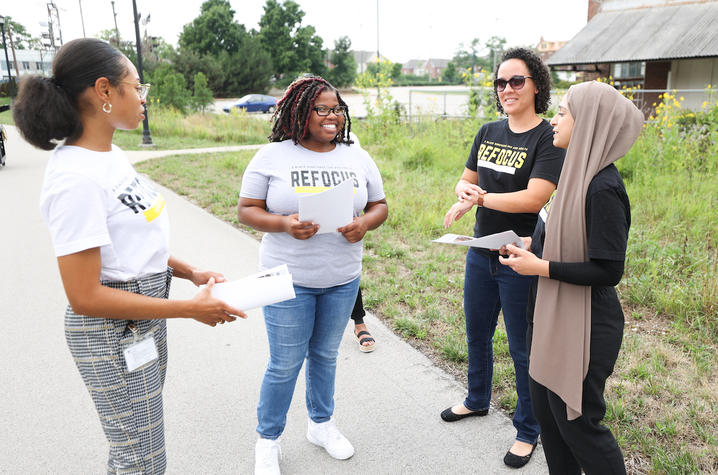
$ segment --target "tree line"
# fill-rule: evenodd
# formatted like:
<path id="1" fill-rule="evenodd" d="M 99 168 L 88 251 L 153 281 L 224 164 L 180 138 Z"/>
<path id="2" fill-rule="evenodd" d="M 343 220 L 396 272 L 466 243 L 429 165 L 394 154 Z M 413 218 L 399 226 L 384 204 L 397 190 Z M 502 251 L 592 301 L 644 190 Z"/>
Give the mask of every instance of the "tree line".
<path id="1" fill-rule="evenodd" d="M 338 88 L 354 85 L 357 75 L 357 67 L 351 48 L 351 40 L 345 35 L 335 41 L 332 49 L 325 48 L 324 42 L 312 25 L 302 25 L 305 13 L 294 0 L 266 0 L 258 29 L 249 29 L 235 20 L 235 11 L 228 0 L 206 0 L 201 6 L 200 14 L 191 22 L 184 26 L 176 48 L 159 38 L 143 37 L 141 46 L 145 79 L 152 84 L 151 100 L 162 105 L 174 107 L 182 111 L 203 109 L 211 103 L 213 97 L 236 97 L 251 93 L 264 93 L 272 87 L 283 88 L 299 75 L 308 72 L 323 76 Z M 479 70 L 493 70 L 493 64 L 503 50 L 506 40 L 499 37 L 493 37 L 482 44 L 477 37 L 467 46 L 461 45 L 438 81 L 445 84 L 459 84 Z M 365 74 L 375 76 L 381 71 L 389 71 L 394 84 L 416 85 L 430 82 L 426 77 L 403 74 L 401 63 L 391 63 L 388 67 L 370 63 Z M 132 61 L 136 63 L 136 49 L 133 41 L 121 41 L 116 30 L 105 30 L 99 36 L 117 46 Z M 40 41 L 31 38 L 22 25 L 13 22 L 16 48 L 35 48 Z"/>

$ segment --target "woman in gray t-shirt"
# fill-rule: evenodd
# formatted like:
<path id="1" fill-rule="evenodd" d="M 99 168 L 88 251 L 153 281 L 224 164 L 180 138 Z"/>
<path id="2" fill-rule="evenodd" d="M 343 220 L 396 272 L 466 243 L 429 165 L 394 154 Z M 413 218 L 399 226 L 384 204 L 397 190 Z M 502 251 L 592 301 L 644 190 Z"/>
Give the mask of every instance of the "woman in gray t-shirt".
<path id="1" fill-rule="evenodd" d="M 356 298 L 361 268 L 362 240 L 366 232 L 381 225 L 387 217 L 388 213 L 381 177 L 371 157 L 349 138 L 351 123 L 346 105 L 334 87 L 320 77 L 305 76 L 292 83 L 278 104 L 269 144 L 255 155 L 244 174 L 240 196 L 238 213 L 239 221 L 266 233 L 261 241 L 260 256 L 262 269 L 286 263 L 293 277 L 296 298 L 263 308 L 270 349 L 270 358 L 262 384 L 258 409 L 258 439 L 255 450 L 255 473 L 278 473 L 279 438 L 283 431 L 298 374 L 306 357 L 306 399 L 309 418 L 307 436 L 311 443 L 324 447 L 333 458 L 348 459 L 355 450 L 331 420 L 334 408 L 333 394 L 338 348 Z M 308 193 L 319 193 L 348 179 L 353 181 L 354 221 L 335 231 L 320 233 L 318 224 L 298 220 L 298 198 Z"/>

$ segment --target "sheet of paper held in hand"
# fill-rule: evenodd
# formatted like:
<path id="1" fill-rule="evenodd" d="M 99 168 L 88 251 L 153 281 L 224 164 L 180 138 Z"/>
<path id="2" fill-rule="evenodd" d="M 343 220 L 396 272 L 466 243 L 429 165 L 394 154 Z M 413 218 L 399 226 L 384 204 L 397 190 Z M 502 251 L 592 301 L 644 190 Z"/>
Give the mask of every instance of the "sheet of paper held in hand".
<path id="1" fill-rule="evenodd" d="M 480 238 L 476 238 L 468 236 L 452 234 L 446 234 L 439 238 L 431 242 L 454 244 L 470 247 L 477 247 L 489 249 L 498 249 L 507 244 L 513 244 L 522 249 L 524 248 L 522 239 L 512 230 L 508 230 L 503 232 L 485 236 Z"/>
<path id="2" fill-rule="evenodd" d="M 303 195 L 299 197 L 298 207 L 299 221 L 311 221 L 320 225 L 317 234 L 335 232 L 339 228 L 351 223 L 353 219 L 353 179 L 348 179 L 329 189 L 319 193 Z"/>
<path id="3" fill-rule="evenodd" d="M 295 294 L 291 275 L 286 264 L 278 266 L 238 280 L 214 284 L 212 295 L 216 298 L 224 301 L 230 305 L 245 311 L 256 308 L 294 298 Z"/>

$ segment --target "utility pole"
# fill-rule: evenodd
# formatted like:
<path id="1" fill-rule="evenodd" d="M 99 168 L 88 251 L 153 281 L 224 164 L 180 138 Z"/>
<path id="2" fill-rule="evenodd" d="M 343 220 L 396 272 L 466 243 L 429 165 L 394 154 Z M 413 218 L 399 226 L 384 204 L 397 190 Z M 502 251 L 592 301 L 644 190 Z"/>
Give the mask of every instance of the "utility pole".
<path id="1" fill-rule="evenodd" d="M 53 0 L 47 3 L 48 15 L 48 20 L 52 41 L 53 47 L 57 50 L 63 43 L 60 21 L 58 9 Z M 57 36 L 59 41 L 59 45 L 55 45 L 55 38 L 54 29 L 51 27 L 56 23 L 57 25 Z"/>
<path id="2" fill-rule="evenodd" d="M 376 23 L 377 45 L 377 79 L 376 77 L 377 85 L 377 105 L 380 100 L 380 94 L 379 78 L 378 74 L 381 61 L 380 57 L 379 44 L 379 0 L 377 0 L 376 5 Z"/>
<path id="3" fill-rule="evenodd" d="M 46 4 L 48 13 L 48 30 L 50 38 L 51 45 L 56 52 L 63 43 L 60 23 L 59 16 L 59 12 L 56 5 L 55 6 L 54 1 L 50 1 L 50 2 Z M 54 27 L 55 23 L 57 26 L 56 32 Z M 56 39 L 59 43 L 59 45 L 57 44 Z"/>
<path id="4" fill-rule="evenodd" d="M 377 62 L 380 62 L 379 40 L 379 0 L 377 0 L 376 15 L 376 22 L 377 28 L 376 26 L 377 44 Z"/>
<path id="5" fill-rule="evenodd" d="M 82 0 L 78 0 L 79 2 L 80 13 L 82 26 L 83 32 L 83 38 L 87 37 L 86 36 L 85 30 L 84 19 L 82 8 Z"/>
<path id="6" fill-rule="evenodd" d="M 137 67 L 140 83 L 144 83 L 142 63 L 141 44 L 139 25 L 140 15 L 137 14 L 136 0 L 132 0 L 133 5 L 134 21 L 136 37 L 137 61 Z M 143 132 L 142 145 L 153 145 L 152 137 L 150 133 L 147 107 L 144 103 L 144 109 Z M 114 0 L 113 2 L 113 10 L 114 8 Z"/>
<path id="7" fill-rule="evenodd" d="M 16 75 L 16 80 L 20 81 L 19 80 L 19 75 L 18 64 L 15 51 L 13 39 L 12 37 L 11 26 L 10 22 L 8 20 L 7 24 L 8 36 L 9 36 L 11 49 L 14 63 Z"/>
<path id="8" fill-rule="evenodd" d="M 113 13 L 114 22 L 115 26 L 116 40 L 116 45 L 119 50 L 120 47 L 120 37 L 116 19 L 117 15 L 115 11 L 115 4 L 114 0 L 111 0 L 111 2 Z M 133 6 L 134 8 L 134 4 L 133 2 Z"/>
<path id="9" fill-rule="evenodd" d="M 9 22 L 6 17 L 0 15 L 0 29 L 2 33 L 3 47 L 5 56 L 6 66 L 8 72 L 9 88 L 9 94 L 11 98 L 11 101 L 14 97 L 14 90 L 12 77 L 10 69 L 9 57 L 8 56 L 5 37 L 5 30 L 4 25 Z"/>

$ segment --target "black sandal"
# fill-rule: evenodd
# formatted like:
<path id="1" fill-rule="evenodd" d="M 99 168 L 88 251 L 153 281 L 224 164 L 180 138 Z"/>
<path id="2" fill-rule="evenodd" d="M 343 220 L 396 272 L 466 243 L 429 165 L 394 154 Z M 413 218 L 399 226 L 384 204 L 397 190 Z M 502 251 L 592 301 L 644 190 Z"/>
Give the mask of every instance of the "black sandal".
<path id="1" fill-rule="evenodd" d="M 368 331 L 364 331 L 364 330 L 354 334 L 358 343 L 361 351 L 366 353 L 374 351 L 375 347 L 375 340 Z M 368 341 L 371 344 L 365 345 Z M 367 336 L 361 337 L 364 335 L 369 335 Z"/>

